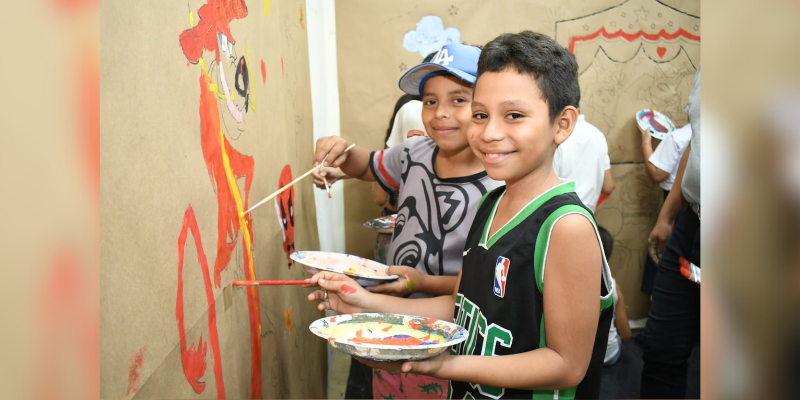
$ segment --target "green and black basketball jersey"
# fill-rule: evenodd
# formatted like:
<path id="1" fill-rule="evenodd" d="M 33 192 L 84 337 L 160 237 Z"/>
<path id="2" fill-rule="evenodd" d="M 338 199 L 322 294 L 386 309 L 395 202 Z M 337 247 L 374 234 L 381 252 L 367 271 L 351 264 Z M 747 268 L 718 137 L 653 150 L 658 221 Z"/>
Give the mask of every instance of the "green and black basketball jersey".
<path id="1" fill-rule="evenodd" d="M 455 322 L 470 331 L 468 339 L 451 349 L 451 354 L 488 356 L 518 354 L 547 346 L 543 308 L 543 281 L 546 255 L 553 226 L 561 217 L 575 213 L 585 215 L 596 226 L 592 215 L 575 194 L 573 182 L 567 182 L 553 188 L 533 200 L 489 239 L 488 234 L 497 206 L 505 191 L 505 186 L 491 191 L 483 198 L 467 238 L 461 279 L 455 308 Z M 559 390 L 519 390 L 452 381 L 450 385 L 450 398 L 522 398 L 545 399 L 593 398 L 599 397 L 600 378 L 612 314 L 612 301 L 613 283 L 607 261 L 602 256 L 601 307 L 598 316 L 598 327 L 589 368 L 582 382 L 576 387 Z"/>

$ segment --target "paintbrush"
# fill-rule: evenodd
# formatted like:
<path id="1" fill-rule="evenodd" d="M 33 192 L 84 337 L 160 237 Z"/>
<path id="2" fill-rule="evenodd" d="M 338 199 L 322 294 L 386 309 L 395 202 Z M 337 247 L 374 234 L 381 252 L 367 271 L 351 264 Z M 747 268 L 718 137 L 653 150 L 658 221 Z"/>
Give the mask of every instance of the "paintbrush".
<path id="1" fill-rule="evenodd" d="M 257 286 L 282 285 L 301 285 L 310 283 L 306 280 L 255 280 L 251 281 L 233 281 L 232 284 L 234 286 Z"/>
<path id="2" fill-rule="evenodd" d="M 248 209 L 244 212 L 240 213 L 240 216 L 245 216 L 243 215 L 249 213 L 253 210 L 273 198 L 298 182 L 318 169 L 318 167 L 314 167 L 308 171 L 288 184 L 278 190 Z M 355 147 L 355 144 L 351 144 L 342 152 L 344 153 Z M 327 158 L 327 154 L 323 160 L 323 165 Z"/>
<path id="3" fill-rule="evenodd" d="M 323 182 L 329 198 L 332 198 L 331 191 L 330 193 L 330 188 L 326 179 L 325 176 L 322 176 Z M 324 172 L 323 171 L 323 167 L 321 165 L 319 169 L 320 173 Z"/>

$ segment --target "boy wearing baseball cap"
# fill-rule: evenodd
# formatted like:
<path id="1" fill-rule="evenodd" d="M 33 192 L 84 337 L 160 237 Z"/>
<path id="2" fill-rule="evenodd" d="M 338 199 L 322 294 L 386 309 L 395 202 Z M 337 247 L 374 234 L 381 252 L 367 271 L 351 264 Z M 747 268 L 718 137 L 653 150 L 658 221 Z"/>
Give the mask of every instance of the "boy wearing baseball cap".
<path id="1" fill-rule="evenodd" d="M 423 101 L 422 119 L 429 136 L 413 138 L 392 148 L 372 152 L 357 146 L 347 152 L 342 152 L 351 144 L 337 135 L 318 139 L 313 165 L 317 167 L 327 154 L 326 166 L 338 167 L 349 176 L 368 181 L 377 181 L 387 192 L 398 192 L 398 216 L 392 240 L 387 255 L 388 273 L 400 276 L 397 281 L 370 287 L 372 292 L 419 298 L 453 294 L 457 282 L 465 241 L 480 199 L 489 191 L 502 185 L 488 176 L 481 162 L 469 147 L 467 129 L 472 117 L 471 104 L 480 48 L 459 44 L 449 44 L 442 47 L 431 62 L 419 64 L 400 77 L 399 86 L 406 93 L 419 95 Z M 373 381 L 374 395 L 393 396 L 397 398 L 447 398 L 447 381 L 410 374 L 392 374 L 377 369 Z"/>

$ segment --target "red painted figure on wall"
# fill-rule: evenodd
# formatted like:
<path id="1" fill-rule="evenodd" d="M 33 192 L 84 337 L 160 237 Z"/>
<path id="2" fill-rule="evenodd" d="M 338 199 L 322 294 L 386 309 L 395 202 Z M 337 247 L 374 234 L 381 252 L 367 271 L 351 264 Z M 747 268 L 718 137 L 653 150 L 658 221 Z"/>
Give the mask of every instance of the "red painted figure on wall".
<path id="1" fill-rule="evenodd" d="M 249 214 L 243 213 L 248 207 L 250 189 L 253 178 L 254 162 L 252 157 L 243 155 L 232 146 L 222 126 L 231 127 L 242 123 L 250 107 L 251 82 L 246 57 L 235 58 L 235 40 L 230 30 L 231 20 L 246 18 L 248 11 L 244 0 L 209 0 L 196 11 L 200 19 L 197 24 L 179 35 L 181 49 L 189 62 L 200 66 L 198 81 L 199 89 L 200 144 L 212 187 L 217 196 L 218 214 L 216 257 L 213 270 L 213 287 L 221 287 L 221 274 L 228 266 L 234 250 L 241 237 L 244 272 L 247 280 L 255 280 L 252 245 L 253 237 L 253 222 Z M 194 344 L 187 348 L 184 327 L 181 270 L 186 232 L 192 229 L 201 266 L 204 270 L 205 286 L 209 310 L 209 332 L 219 399 L 225 397 L 218 340 L 216 336 L 216 322 L 214 318 L 214 298 L 208 268 L 194 214 L 190 205 L 186 212 L 179 242 L 180 264 L 179 269 L 179 288 L 176 314 L 181 342 L 181 359 L 186 379 L 198 394 L 206 387 L 200 381 L 205 371 L 206 346 L 201 341 L 195 350 Z M 256 287 L 247 287 L 252 356 L 251 363 L 251 398 L 262 398 L 260 322 L 259 297 Z M 237 96 L 232 93 L 227 84 L 226 73 L 233 79 Z M 214 54 L 214 60 L 207 64 L 203 60 L 204 50 Z M 241 177 L 245 180 L 242 194 L 237 182 Z M 234 71 L 226 70 L 225 65 L 235 65 Z"/>
<path id="2" fill-rule="evenodd" d="M 291 187 L 280 194 L 275 198 L 276 209 L 283 236 L 283 248 L 288 260 L 288 267 L 291 268 L 292 262 L 288 255 L 295 251 L 294 238 L 295 216 L 295 196 L 294 187 Z M 280 176 L 278 184 L 278 188 L 282 188 L 292 181 L 291 166 L 287 164 L 283 169 Z"/>

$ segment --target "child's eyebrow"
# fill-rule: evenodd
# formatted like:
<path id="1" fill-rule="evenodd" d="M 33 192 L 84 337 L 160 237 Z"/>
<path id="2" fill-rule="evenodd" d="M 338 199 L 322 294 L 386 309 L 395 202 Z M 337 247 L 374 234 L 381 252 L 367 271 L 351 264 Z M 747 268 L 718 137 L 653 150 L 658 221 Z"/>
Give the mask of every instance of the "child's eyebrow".
<path id="1" fill-rule="evenodd" d="M 530 107 L 529 103 L 523 100 L 507 100 L 500 103 L 501 106 L 524 107 Z"/>

